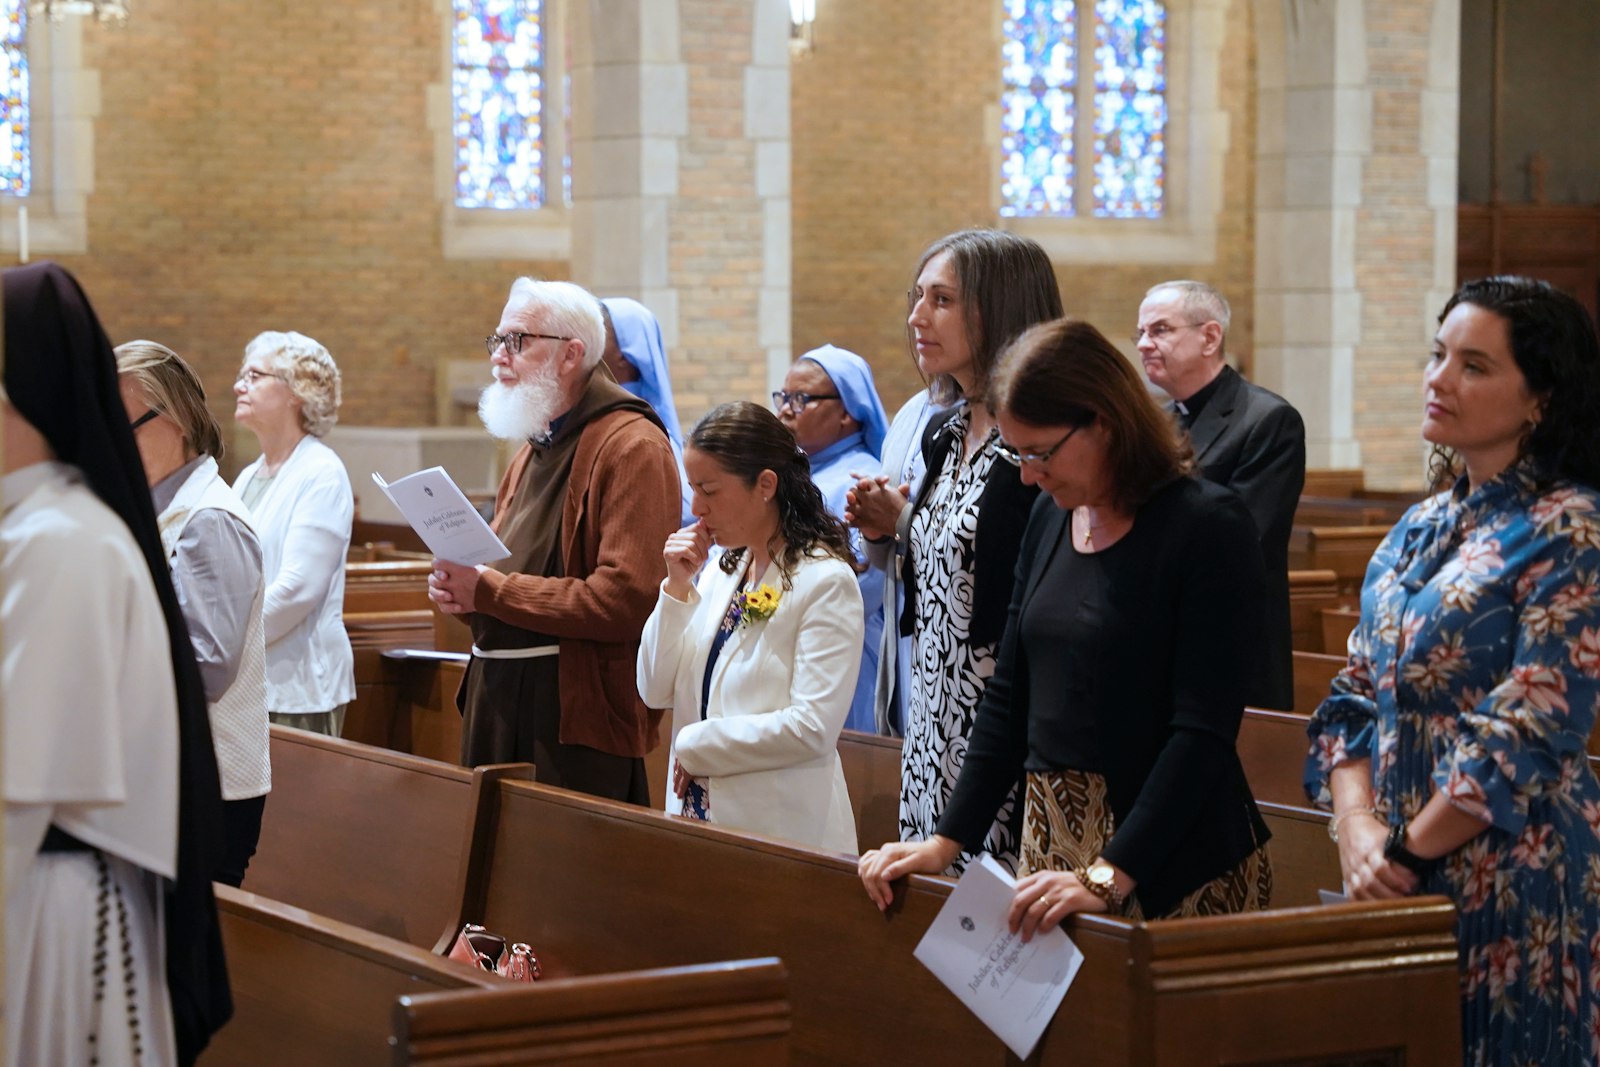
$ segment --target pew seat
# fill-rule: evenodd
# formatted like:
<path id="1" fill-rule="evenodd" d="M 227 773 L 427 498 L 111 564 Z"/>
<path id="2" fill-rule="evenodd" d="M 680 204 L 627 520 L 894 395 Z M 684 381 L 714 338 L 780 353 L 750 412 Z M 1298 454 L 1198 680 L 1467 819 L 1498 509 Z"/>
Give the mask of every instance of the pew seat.
<path id="1" fill-rule="evenodd" d="M 528 765 L 467 769 L 278 726 L 271 726 L 271 752 L 274 786 L 266 805 L 258 849 L 246 872 L 245 887 L 258 894 L 419 947 L 434 948 L 453 920 L 458 879 L 479 783 L 504 775 L 532 775 Z"/>
<path id="2" fill-rule="evenodd" d="M 587 972 L 643 969 L 754 955 L 778 955 L 789 970 L 796 1063 L 1008 1063 L 1010 1054 L 911 955 L 952 886 L 946 879 L 906 878 L 889 913 L 881 914 L 864 898 L 854 861 L 524 782 L 503 780 L 492 826 L 480 820 L 461 911 Z M 1436 897 L 1383 904 L 1351 905 L 1137 925 L 1107 916 L 1076 916 L 1067 928 L 1087 960 L 1031 1062 L 1075 1065 L 1324 1064 L 1375 1052 L 1415 1066 L 1458 1063 L 1456 958 L 1452 906 Z"/>
<path id="3" fill-rule="evenodd" d="M 279 1067 L 334 1067 L 550 1063 L 676 1067 L 787 1062 L 790 1024 L 786 974 L 780 961 L 768 959 L 575 978 L 548 978 L 532 985 L 513 983 L 410 945 L 247 892 L 218 886 L 218 907 L 235 1002 L 235 1015 L 200 1059 L 201 1067 Z"/>

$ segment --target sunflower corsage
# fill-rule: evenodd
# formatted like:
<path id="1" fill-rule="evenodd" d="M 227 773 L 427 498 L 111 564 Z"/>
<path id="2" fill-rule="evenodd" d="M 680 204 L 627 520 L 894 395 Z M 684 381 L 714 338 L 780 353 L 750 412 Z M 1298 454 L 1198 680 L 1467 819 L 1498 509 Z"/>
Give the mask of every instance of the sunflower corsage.
<path id="1" fill-rule="evenodd" d="M 764 622 L 774 614 L 778 607 L 781 597 L 779 591 L 764 583 L 753 590 L 744 591 L 739 597 L 739 627 L 747 627 L 756 622 Z"/>

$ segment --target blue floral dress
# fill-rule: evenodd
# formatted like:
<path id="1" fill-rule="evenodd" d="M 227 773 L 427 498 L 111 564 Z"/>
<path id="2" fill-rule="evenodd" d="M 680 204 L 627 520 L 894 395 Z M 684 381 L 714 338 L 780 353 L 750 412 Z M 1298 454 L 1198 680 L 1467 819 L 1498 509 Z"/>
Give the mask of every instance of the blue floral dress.
<path id="1" fill-rule="evenodd" d="M 1600 698 L 1600 493 L 1560 481 L 1540 491 L 1526 467 L 1518 464 L 1469 494 L 1465 482 L 1412 508 L 1386 538 L 1368 567 L 1348 663 L 1313 717 L 1305 788 L 1314 801 L 1329 806 L 1328 772 L 1345 760 L 1372 759 L 1375 804 L 1390 823 L 1413 819 L 1436 789 L 1487 828 L 1434 869 L 1419 891 L 1450 896 L 1458 906 L 1464 1062 L 1470 1065 L 1578 1064 L 1600 1062 L 1600 788 L 1585 750 Z"/>

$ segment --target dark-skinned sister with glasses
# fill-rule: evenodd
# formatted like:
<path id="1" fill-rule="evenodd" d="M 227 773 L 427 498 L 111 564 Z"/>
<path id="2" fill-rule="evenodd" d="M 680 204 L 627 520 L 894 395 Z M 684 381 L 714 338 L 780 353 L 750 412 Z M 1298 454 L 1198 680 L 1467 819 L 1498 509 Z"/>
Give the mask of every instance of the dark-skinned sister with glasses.
<path id="1" fill-rule="evenodd" d="M 1265 570 L 1250 513 L 1234 491 L 1194 477 L 1191 448 L 1117 349 L 1087 323 L 1065 319 L 1032 328 L 1007 349 L 989 387 L 1004 461 L 1041 492 L 1025 530 L 998 663 L 979 707 L 960 777 L 934 832 L 923 840 L 891 843 L 863 855 L 859 871 L 870 898 L 882 909 L 892 901 L 891 882 L 905 874 L 942 872 L 962 849 L 975 848 L 1019 774 L 1026 778 L 1020 876 L 1008 918 L 1025 940 L 1076 912 L 1109 912 L 1140 920 L 1264 909 L 1272 890 L 1266 828 L 1252 798 L 1235 747 L 1265 612 Z"/>

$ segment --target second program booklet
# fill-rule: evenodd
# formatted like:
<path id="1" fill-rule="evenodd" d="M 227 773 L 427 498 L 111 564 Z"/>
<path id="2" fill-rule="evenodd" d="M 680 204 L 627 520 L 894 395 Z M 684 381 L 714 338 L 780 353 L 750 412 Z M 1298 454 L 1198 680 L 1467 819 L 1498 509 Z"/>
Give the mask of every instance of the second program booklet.
<path id="1" fill-rule="evenodd" d="M 443 468 L 434 466 L 390 483 L 374 471 L 373 479 L 437 558 L 466 566 L 491 563 L 509 557 L 511 553 Z"/>

